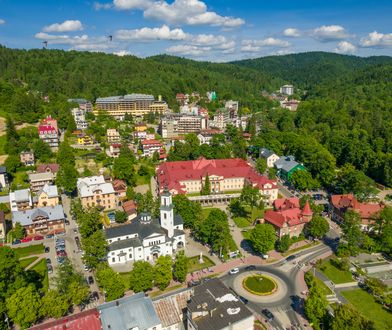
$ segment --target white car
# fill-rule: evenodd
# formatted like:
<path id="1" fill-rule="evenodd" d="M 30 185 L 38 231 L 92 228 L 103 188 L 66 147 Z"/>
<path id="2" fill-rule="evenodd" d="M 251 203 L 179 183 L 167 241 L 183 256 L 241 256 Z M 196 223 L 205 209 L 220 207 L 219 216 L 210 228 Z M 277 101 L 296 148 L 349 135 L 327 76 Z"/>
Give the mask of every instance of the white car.
<path id="1" fill-rule="evenodd" d="M 239 268 L 236 267 L 236 268 L 231 269 L 229 272 L 230 276 L 231 275 L 239 273 Z"/>
<path id="2" fill-rule="evenodd" d="M 267 254 L 262 254 L 262 259 L 266 260 L 267 259 L 269 258 L 269 255 Z"/>

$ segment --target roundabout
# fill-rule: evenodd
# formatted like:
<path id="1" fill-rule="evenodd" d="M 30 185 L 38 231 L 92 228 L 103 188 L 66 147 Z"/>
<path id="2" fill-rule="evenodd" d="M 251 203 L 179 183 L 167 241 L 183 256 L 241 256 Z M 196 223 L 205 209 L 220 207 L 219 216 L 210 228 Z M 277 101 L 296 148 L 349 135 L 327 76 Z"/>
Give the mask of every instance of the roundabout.
<path id="1" fill-rule="evenodd" d="M 271 295 L 272 294 L 277 290 L 278 286 L 275 280 L 269 277 L 259 274 L 255 274 L 257 275 L 251 275 L 247 277 L 244 279 L 242 284 L 245 290 L 246 290 L 252 294 L 258 295 L 261 296 Z"/>

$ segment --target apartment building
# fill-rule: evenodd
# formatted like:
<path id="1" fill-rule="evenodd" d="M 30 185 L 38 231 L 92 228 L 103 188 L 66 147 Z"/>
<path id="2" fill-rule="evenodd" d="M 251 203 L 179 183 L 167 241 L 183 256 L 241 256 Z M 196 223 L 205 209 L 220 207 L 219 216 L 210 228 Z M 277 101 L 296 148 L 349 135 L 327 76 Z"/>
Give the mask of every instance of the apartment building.
<path id="1" fill-rule="evenodd" d="M 145 140 L 141 141 L 141 146 L 144 158 L 145 157 L 150 157 L 156 152 L 158 152 L 160 154 L 164 153 L 163 152 L 163 147 L 162 143 L 158 140 L 152 139 L 154 140 Z"/>
<path id="2" fill-rule="evenodd" d="M 50 185 L 46 184 L 41 190 L 37 192 L 37 207 L 55 206 L 59 204 L 59 195 L 58 190 L 56 185 Z"/>
<path id="3" fill-rule="evenodd" d="M 111 144 L 115 143 L 119 143 L 121 140 L 121 138 L 119 132 L 115 129 L 107 129 L 106 135 L 107 137 L 107 142 Z"/>
<path id="4" fill-rule="evenodd" d="M 84 208 L 94 207 L 98 207 L 107 210 L 113 209 L 116 207 L 117 203 L 116 193 L 114 189 L 112 184 L 105 181 L 103 176 L 93 176 L 91 177 L 79 178 L 77 181 L 77 188 L 81 203 Z"/>
<path id="5" fill-rule="evenodd" d="M 43 120 L 42 121 L 38 128 L 39 139 L 40 138 L 41 139 L 51 147 L 53 148 L 57 148 L 59 144 L 59 132 L 57 122 L 58 121 L 49 116 Z"/>
<path id="6" fill-rule="evenodd" d="M 33 192 L 37 192 L 43 188 L 46 184 L 51 185 L 54 183 L 54 177 L 53 173 L 49 172 L 45 172 L 41 173 L 30 173 L 28 176 L 30 184 L 30 187 Z"/>
<path id="7" fill-rule="evenodd" d="M 84 130 L 88 128 L 88 123 L 85 118 L 85 116 L 86 110 L 78 108 L 73 108 L 71 111 L 72 114 L 77 128 L 79 130 Z"/>
<path id="8" fill-rule="evenodd" d="M 20 189 L 22 190 L 17 190 L 13 192 L 10 192 L 9 196 L 10 206 L 11 211 L 22 211 L 30 209 L 34 208 L 33 207 L 33 202 L 30 190 L 28 189 Z"/>
<path id="9" fill-rule="evenodd" d="M 96 103 L 96 108 L 93 113 L 98 115 L 99 111 L 105 111 L 109 115 L 121 119 L 127 114 L 131 114 L 133 116 L 141 117 L 151 112 L 157 112 L 161 114 L 165 114 L 168 110 L 168 106 L 166 102 L 162 101 L 161 96 L 156 102 L 153 95 L 137 94 L 129 94 L 124 96 L 113 96 L 109 97 L 97 98 Z"/>
<path id="10" fill-rule="evenodd" d="M 211 142 L 214 135 L 218 134 L 222 134 L 222 131 L 215 129 L 207 129 L 200 131 L 200 132 L 197 136 L 200 142 L 200 144 L 205 144 L 210 145 Z"/>
<path id="11" fill-rule="evenodd" d="M 280 87 L 280 93 L 282 94 L 289 95 L 293 95 L 294 93 L 294 89 L 293 85 L 282 85 L 284 86 Z"/>
<path id="12" fill-rule="evenodd" d="M 35 162 L 35 160 L 34 153 L 31 151 L 22 151 L 20 154 L 20 162 L 25 166 L 34 166 Z"/>
<path id="13" fill-rule="evenodd" d="M 159 132 L 162 138 L 171 138 L 176 137 L 190 133 L 199 133 L 200 131 L 208 128 L 208 119 L 204 117 L 200 116 L 189 115 L 179 114 L 171 114 L 162 118 L 159 127 Z"/>

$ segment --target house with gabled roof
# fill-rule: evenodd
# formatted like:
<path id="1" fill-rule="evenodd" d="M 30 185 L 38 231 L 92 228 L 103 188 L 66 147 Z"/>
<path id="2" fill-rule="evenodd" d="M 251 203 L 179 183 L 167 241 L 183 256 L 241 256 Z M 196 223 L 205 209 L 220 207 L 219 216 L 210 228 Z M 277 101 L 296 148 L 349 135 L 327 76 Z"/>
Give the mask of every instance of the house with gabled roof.
<path id="1" fill-rule="evenodd" d="M 272 151 L 266 148 L 261 148 L 260 150 L 259 157 L 265 159 L 267 164 L 267 167 L 270 168 L 274 167 L 275 162 L 280 158 L 279 156 Z"/>

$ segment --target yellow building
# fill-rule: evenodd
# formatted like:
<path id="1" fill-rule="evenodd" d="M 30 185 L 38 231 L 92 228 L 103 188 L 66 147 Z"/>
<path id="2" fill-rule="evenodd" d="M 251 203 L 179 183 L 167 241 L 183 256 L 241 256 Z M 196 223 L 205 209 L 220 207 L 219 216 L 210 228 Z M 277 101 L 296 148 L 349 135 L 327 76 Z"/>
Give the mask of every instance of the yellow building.
<path id="1" fill-rule="evenodd" d="M 86 135 L 79 135 L 77 139 L 77 143 L 80 145 L 89 145 L 93 144 L 93 141 L 90 136 Z"/>
<path id="2" fill-rule="evenodd" d="M 143 132 L 147 130 L 147 125 L 144 123 L 139 123 L 135 125 L 135 131 L 138 132 Z"/>
<path id="3" fill-rule="evenodd" d="M 56 185 L 50 185 L 46 184 L 41 190 L 37 192 L 37 207 L 42 207 L 51 206 L 53 207 L 59 204 L 59 197 L 57 187 Z"/>

